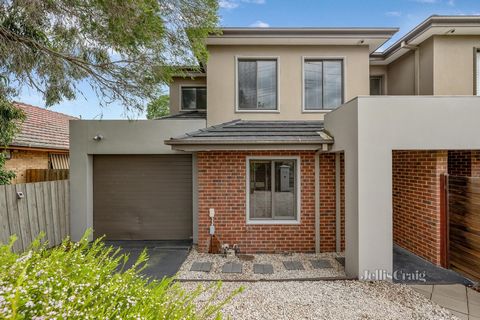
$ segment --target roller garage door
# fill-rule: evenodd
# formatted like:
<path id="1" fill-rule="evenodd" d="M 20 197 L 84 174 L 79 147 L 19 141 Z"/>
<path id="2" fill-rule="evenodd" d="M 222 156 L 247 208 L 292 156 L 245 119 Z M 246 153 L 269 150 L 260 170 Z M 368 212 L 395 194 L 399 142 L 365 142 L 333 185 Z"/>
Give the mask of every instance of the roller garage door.
<path id="1" fill-rule="evenodd" d="M 106 235 L 107 240 L 179 240 L 190 239 L 192 235 L 192 162 L 191 155 L 95 155 L 93 159 L 93 224 L 95 237 Z"/>

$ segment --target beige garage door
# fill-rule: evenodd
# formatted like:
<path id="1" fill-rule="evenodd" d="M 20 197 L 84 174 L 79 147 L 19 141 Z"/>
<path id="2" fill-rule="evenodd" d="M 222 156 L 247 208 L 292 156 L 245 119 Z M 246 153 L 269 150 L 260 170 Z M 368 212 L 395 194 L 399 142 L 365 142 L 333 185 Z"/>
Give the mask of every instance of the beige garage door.
<path id="1" fill-rule="evenodd" d="M 94 159 L 93 172 L 93 195 L 94 237 L 105 235 L 108 240 L 177 240 L 190 239 L 192 235 L 192 164 L 191 155 L 95 155 Z"/>

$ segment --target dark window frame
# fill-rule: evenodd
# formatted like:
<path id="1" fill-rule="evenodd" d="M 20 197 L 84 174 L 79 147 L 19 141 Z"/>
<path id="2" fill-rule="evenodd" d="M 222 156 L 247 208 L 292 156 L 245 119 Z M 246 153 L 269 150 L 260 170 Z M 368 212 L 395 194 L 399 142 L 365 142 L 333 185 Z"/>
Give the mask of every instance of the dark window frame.
<path id="1" fill-rule="evenodd" d="M 291 157 L 247 157 L 247 174 L 246 178 L 247 188 L 247 224 L 300 224 L 301 200 L 301 192 L 300 187 L 301 183 L 300 170 L 300 158 L 293 156 Z M 252 212 L 250 209 L 253 194 L 255 186 L 252 184 L 255 174 L 252 170 L 254 163 L 266 163 L 270 164 L 269 183 L 267 184 L 270 188 L 271 205 L 270 210 L 271 217 L 252 217 Z M 277 191 L 276 174 L 275 168 L 280 168 L 274 165 L 282 162 L 293 162 L 293 186 L 291 190 L 287 191 Z M 275 194 L 282 192 L 290 192 L 293 191 L 293 215 L 275 215 Z"/>
<path id="2" fill-rule="evenodd" d="M 207 102 L 205 98 L 205 108 L 198 108 L 197 104 L 198 102 L 198 96 L 196 96 L 195 107 L 196 108 L 184 108 L 183 105 L 183 97 L 184 93 L 183 90 L 186 89 L 194 89 L 196 90 L 201 89 L 205 90 L 205 96 L 207 96 L 207 89 L 206 85 L 181 85 L 180 88 L 180 106 L 179 110 L 183 112 L 194 111 L 206 112 L 207 106 Z"/>
<path id="3" fill-rule="evenodd" d="M 302 61 L 302 112 L 306 113 L 317 112 L 326 112 L 334 110 L 344 103 L 345 103 L 345 59 L 341 57 L 304 57 Z M 341 70 L 341 77 L 340 98 L 341 100 L 339 105 L 334 107 L 324 107 L 324 99 L 325 95 L 324 90 L 325 85 L 324 68 L 323 62 L 340 62 Z M 322 104 L 321 108 L 307 108 L 306 95 L 307 97 L 306 90 L 307 90 L 306 83 L 306 66 L 308 62 L 322 62 Z"/>
<path id="4" fill-rule="evenodd" d="M 279 72 L 280 68 L 279 57 L 267 56 L 269 57 L 258 57 L 240 56 L 235 58 L 235 112 L 246 113 L 251 112 L 278 113 L 280 108 L 280 81 Z M 256 90 L 257 100 L 257 106 L 249 108 L 242 108 L 240 105 L 240 71 L 239 64 L 243 61 L 250 61 L 254 62 L 263 61 L 270 61 L 275 62 L 275 108 L 267 109 L 258 108 L 258 75 L 257 78 L 257 86 Z"/>

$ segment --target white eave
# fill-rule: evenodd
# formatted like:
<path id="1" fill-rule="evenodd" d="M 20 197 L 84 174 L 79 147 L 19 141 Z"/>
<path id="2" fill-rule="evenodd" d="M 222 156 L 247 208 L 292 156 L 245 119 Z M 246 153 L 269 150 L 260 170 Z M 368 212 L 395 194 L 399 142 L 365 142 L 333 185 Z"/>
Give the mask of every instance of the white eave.
<path id="1" fill-rule="evenodd" d="M 397 32 L 398 28 L 224 28 L 221 35 L 212 35 L 207 38 L 206 45 L 348 45 L 350 46 L 355 45 L 368 46 L 371 54 L 392 37 L 391 36 Z"/>
<path id="2" fill-rule="evenodd" d="M 385 51 L 371 54 L 370 65 L 387 65 L 399 58 L 410 50 L 404 45 L 415 46 L 420 44 L 432 36 L 437 35 L 480 35 L 480 16 L 431 16 L 408 33 L 385 50 Z"/>

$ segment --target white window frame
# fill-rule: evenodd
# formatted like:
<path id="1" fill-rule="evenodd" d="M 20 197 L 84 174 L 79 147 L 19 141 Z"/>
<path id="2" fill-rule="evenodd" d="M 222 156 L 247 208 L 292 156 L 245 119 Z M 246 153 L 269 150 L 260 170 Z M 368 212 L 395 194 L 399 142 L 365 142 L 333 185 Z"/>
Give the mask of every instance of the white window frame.
<path id="1" fill-rule="evenodd" d="M 301 80 L 302 86 L 301 90 L 302 102 L 302 113 L 328 113 L 336 109 L 327 109 L 309 110 L 305 108 L 305 60 L 342 60 L 342 104 L 346 103 L 346 90 L 347 92 L 346 83 L 346 70 L 347 60 L 346 56 L 302 56 L 301 65 Z"/>
<path id="2" fill-rule="evenodd" d="M 246 159 L 246 225 L 299 225 L 301 222 L 301 156 L 247 156 Z M 250 219 L 250 160 L 258 160 L 262 161 L 268 160 L 272 161 L 279 160 L 296 160 L 296 203 L 296 219 Z"/>
<path id="3" fill-rule="evenodd" d="M 196 109 L 183 109 L 182 106 L 182 92 L 184 87 L 187 88 L 193 88 L 191 87 L 198 88 L 203 88 L 207 89 L 207 86 L 204 84 L 181 84 L 183 85 L 179 85 L 179 111 L 183 112 L 196 111 L 200 112 L 204 112 L 208 111 L 205 109 L 205 110 L 194 108 Z M 208 91 L 207 94 L 208 96 Z"/>
<path id="4" fill-rule="evenodd" d="M 234 56 L 235 72 L 234 78 L 235 84 L 235 99 L 234 103 L 235 107 L 235 113 L 280 113 L 280 56 Z M 239 88 L 238 81 L 238 64 L 239 60 L 276 60 L 276 74 L 277 78 L 276 99 L 276 110 L 257 110 L 253 109 L 249 110 L 244 110 L 239 108 L 239 96 L 238 92 Z"/>

